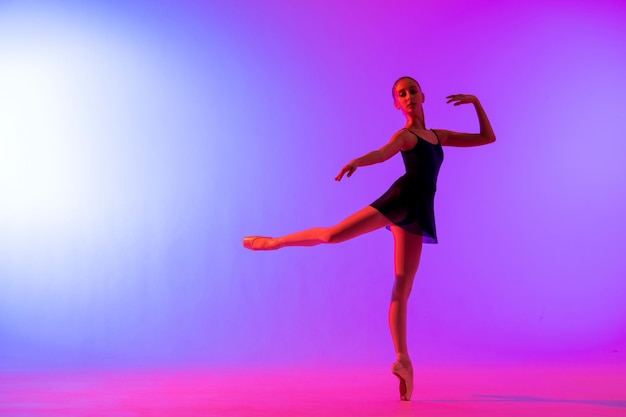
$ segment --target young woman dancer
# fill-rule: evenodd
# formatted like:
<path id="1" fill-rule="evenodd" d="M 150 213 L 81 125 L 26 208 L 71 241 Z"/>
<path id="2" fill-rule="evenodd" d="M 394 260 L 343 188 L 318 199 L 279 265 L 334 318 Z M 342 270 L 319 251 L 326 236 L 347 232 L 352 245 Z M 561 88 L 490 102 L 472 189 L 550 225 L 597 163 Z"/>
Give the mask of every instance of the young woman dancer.
<path id="1" fill-rule="evenodd" d="M 288 246 L 310 246 L 326 243 L 339 243 L 389 225 L 394 237 L 395 278 L 389 312 L 389 325 L 398 360 L 392 366 L 392 371 L 400 380 L 400 398 L 409 402 L 413 388 L 413 368 L 409 357 L 406 338 L 407 304 L 421 255 L 422 243 L 437 243 L 433 205 L 439 169 L 443 159 L 442 146 L 466 147 L 484 145 L 495 141 L 495 135 L 483 107 L 475 96 L 462 94 L 450 95 L 447 102 L 456 105 L 473 104 L 479 120 L 480 134 L 461 133 L 440 129 L 426 129 L 423 109 L 424 95 L 418 82 L 410 77 L 402 77 L 393 84 L 392 91 L 395 107 L 401 111 L 407 120 L 405 126 L 391 137 L 390 141 L 380 148 L 351 161 L 341 169 L 335 180 L 340 181 L 344 175 L 351 176 L 359 167 L 380 163 L 401 152 L 406 171 L 382 196 L 372 203 L 334 226 L 313 228 L 276 238 L 259 236 L 248 236 L 243 239 L 243 246 L 252 250 L 273 250 Z"/>

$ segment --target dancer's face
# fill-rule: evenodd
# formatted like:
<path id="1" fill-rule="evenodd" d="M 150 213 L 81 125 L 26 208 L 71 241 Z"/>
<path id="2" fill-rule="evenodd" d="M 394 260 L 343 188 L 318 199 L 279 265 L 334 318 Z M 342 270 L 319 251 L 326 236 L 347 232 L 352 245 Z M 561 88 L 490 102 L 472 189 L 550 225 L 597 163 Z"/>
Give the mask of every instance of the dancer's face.
<path id="1" fill-rule="evenodd" d="M 408 79 L 403 79 L 398 82 L 395 88 L 395 107 L 407 114 L 420 113 L 422 105 L 424 101 L 424 96 L 419 85 L 415 81 Z"/>

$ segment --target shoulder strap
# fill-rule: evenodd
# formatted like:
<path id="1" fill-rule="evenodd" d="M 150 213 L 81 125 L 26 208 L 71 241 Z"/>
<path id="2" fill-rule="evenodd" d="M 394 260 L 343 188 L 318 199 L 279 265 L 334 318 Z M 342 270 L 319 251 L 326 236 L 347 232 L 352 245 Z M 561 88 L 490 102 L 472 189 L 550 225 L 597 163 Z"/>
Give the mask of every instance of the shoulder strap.
<path id="1" fill-rule="evenodd" d="M 434 130 L 436 129 L 430 129 L 435 135 L 437 138 L 438 144 L 442 145 L 441 144 L 441 141 L 436 131 Z"/>
<path id="2" fill-rule="evenodd" d="M 414 132 L 408 129 L 409 128 L 405 128 L 403 129 L 411 133 L 417 137 L 417 138 L 419 142 L 420 137 Z"/>

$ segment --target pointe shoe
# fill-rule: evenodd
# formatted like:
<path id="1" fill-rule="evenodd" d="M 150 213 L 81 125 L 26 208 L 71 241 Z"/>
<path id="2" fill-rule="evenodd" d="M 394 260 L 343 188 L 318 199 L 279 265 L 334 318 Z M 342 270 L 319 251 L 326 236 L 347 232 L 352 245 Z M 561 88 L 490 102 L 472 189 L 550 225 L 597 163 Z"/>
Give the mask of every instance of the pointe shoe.
<path id="1" fill-rule="evenodd" d="M 413 389 L 413 370 L 411 362 L 397 361 L 392 366 L 392 373 L 397 376 L 400 382 L 399 388 L 400 392 L 400 396 L 401 400 L 406 401 L 410 401 Z"/>
<path id="2" fill-rule="evenodd" d="M 243 246 L 248 249 L 253 250 L 273 250 L 278 248 L 268 246 L 268 241 L 273 238 L 261 236 L 247 236 L 249 237 L 244 237 L 243 242 Z"/>

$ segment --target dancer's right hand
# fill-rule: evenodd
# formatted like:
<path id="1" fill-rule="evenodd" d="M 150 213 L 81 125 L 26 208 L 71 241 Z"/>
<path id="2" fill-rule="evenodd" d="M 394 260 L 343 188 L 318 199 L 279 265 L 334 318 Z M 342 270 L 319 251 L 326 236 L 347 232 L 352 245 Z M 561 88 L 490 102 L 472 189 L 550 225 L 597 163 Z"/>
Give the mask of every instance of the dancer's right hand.
<path id="1" fill-rule="evenodd" d="M 347 177 L 350 177 L 356 170 L 358 166 L 357 162 L 354 160 L 348 164 L 343 167 L 340 172 L 335 179 L 336 181 L 340 181 L 347 172 Z"/>

